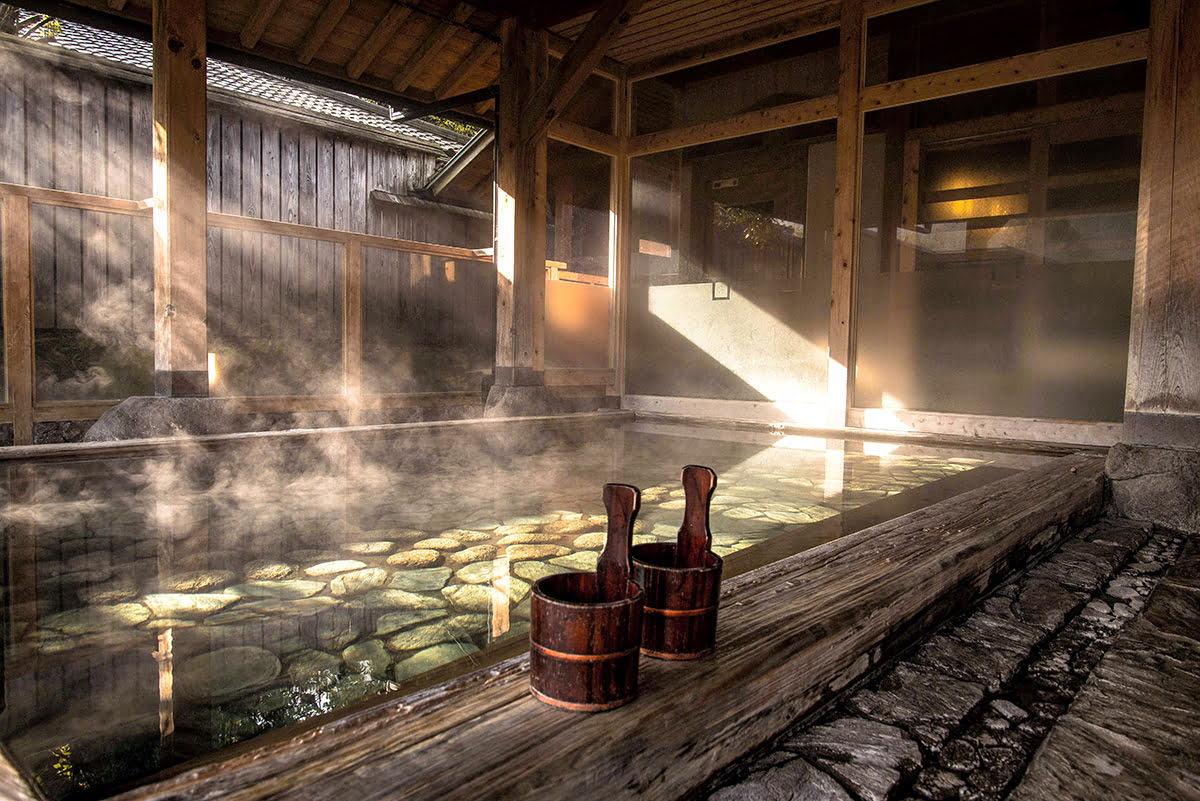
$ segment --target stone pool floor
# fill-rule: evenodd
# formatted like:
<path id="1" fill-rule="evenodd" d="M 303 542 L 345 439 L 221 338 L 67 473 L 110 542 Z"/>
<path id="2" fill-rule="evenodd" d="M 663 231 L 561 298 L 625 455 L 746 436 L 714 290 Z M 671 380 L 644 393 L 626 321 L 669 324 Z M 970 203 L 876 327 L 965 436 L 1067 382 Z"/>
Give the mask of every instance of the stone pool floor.
<path id="1" fill-rule="evenodd" d="M 979 801 L 1132 801 L 1136 799 L 1200 800 L 1200 537 L 1106 518 L 1064 542 L 1057 550 L 920 643 L 908 655 L 841 696 L 816 715 L 798 723 L 758 753 L 741 760 L 692 797 L 709 801 L 894 801 L 960 799 Z"/>

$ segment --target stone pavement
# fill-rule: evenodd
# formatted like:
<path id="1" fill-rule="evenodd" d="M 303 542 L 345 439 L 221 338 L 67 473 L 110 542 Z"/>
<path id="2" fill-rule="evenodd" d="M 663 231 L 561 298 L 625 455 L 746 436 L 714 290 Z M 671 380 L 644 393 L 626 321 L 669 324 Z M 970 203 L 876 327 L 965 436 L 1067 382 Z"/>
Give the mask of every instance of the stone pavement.
<path id="1" fill-rule="evenodd" d="M 1068 799 L 1200 799 L 1200 740 L 1196 711 L 1200 704 L 1200 537 L 1106 518 L 1067 540 L 1054 552 L 926 639 L 912 652 L 787 731 L 760 752 L 735 764 L 695 796 L 708 801 L 894 801 L 955 799 L 1033 801 Z"/>

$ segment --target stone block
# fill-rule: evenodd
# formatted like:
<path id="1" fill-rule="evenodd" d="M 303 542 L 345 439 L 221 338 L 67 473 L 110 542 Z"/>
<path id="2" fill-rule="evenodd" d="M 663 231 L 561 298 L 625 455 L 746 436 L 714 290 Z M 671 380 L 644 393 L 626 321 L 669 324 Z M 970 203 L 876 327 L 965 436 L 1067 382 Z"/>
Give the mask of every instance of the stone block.
<path id="1" fill-rule="evenodd" d="M 1106 464 L 1106 472 L 1111 482 L 1114 507 L 1121 516 L 1194 533 L 1200 532 L 1200 451 L 1119 443 L 1110 449 Z"/>

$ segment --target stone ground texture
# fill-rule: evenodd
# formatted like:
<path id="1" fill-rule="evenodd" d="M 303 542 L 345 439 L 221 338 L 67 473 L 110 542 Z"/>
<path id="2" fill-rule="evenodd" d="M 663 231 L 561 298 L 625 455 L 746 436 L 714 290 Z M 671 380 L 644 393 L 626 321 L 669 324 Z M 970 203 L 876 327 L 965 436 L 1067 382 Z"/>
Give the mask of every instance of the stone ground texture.
<path id="1" fill-rule="evenodd" d="M 1200 618 L 1200 538 L 1109 517 L 1071 537 L 1055 551 L 924 640 L 905 657 L 837 699 L 816 716 L 799 722 L 760 752 L 736 763 L 693 797 L 710 801 L 977 801 L 1117 798 L 1200 798 L 1200 766 L 1179 756 L 1190 748 L 1195 756 L 1195 709 L 1200 686 L 1200 652 L 1195 621 Z M 1127 778 L 1102 794 L 1091 785 L 1110 779 L 1107 773 Z M 1175 708 L 1177 720 L 1162 721 L 1158 701 Z M 1158 733 L 1150 744 L 1132 743 L 1143 729 Z M 1103 760 L 1095 754 L 1123 750 L 1129 758 Z M 1158 698 L 1158 677 L 1167 673 L 1167 696 Z M 1162 584 L 1149 610 L 1146 599 Z"/>

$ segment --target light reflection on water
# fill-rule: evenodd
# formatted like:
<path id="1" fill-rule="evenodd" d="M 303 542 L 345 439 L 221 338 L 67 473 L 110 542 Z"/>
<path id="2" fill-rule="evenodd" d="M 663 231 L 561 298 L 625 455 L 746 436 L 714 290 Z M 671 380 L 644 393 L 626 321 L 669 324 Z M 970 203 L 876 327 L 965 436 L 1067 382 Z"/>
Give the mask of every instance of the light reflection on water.
<path id="1" fill-rule="evenodd" d="M 605 526 L 600 486 L 614 480 L 642 487 L 642 507 L 634 541 L 673 540 L 683 514 L 679 467 L 701 462 L 720 476 L 711 509 L 715 551 L 725 556 L 796 528 L 978 465 L 974 458 L 863 451 L 862 443 L 830 442 L 828 450 L 770 446 L 732 431 L 710 439 L 676 435 L 670 428 L 590 423 L 547 428 L 544 424 L 446 431 L 364 442 L 342 437 L 296 445 L 262 444 L 222 452 L 9 468 L 4 519 L 9 585 L 0 727 L 6 743 L 51 799 L 93 794 L 276 728 L 390 691 L 447 662 L 478 660 L 488 647 L 526 636 L 531 583 L 549 573 L 593 569 Z"/>

